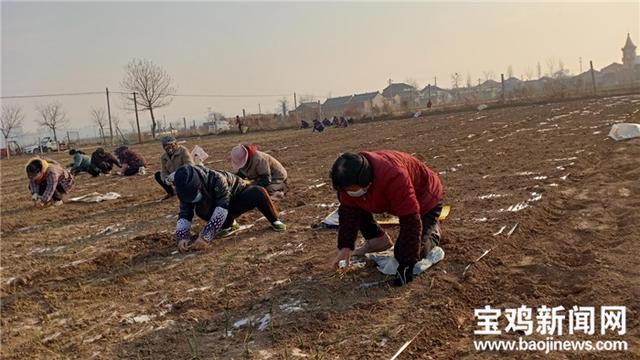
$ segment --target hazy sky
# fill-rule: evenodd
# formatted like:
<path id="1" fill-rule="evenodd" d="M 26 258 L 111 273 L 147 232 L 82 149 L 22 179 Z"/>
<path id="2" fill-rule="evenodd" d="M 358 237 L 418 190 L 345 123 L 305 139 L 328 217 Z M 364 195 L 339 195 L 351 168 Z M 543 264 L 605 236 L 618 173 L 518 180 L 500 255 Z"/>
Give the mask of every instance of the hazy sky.
<path id="1" fill-rule="evenodd" d="M 583 57 L 583 69 L 591 59 L 597 69 L 622 59 L 621 49 L 629 32 L 636 45 L 640 44 L 640 2 L 614 3 L 454 3 L 442 2 L 420 3 L 308 3 L 124 2 L 6 2 L 1 3 L 2 21 L 1 89 L 3 96 L 65 92 L 119 90 L 125 64 L 134 57 L 147 58 L 164 67 L 174 79 L 178 94 L 312 94 L 320 98 L 384 89 L 389 78 L 397 82 L 413 79 L 422 87 L 437 77 L 439 86 L 451 87 L 450 73 L 471 74 L 474 83 L 489 69 L 498 75 L 512 65 L 516 76 L 522 76 L 529 68 L 537 76 L 536 65 L 540 60 L 544 72 L 548 58 L 561 59 L 573 74 L 579 71 L 579 57 Z M 263 112 L 274 111 L 278 97 L 229 99 L 225 98 L 181 98 L 155 113 L 171 122 L 183 118 L 201 120 L 209 107 L 228 115 L 241 114 L 242 108 L 256 114 L 260 103 Z M 36 129 L 34 105 L 55 100 L 62 102 L 72 127 L 90 126 L 89 109 L 93 106 L 105 106 L 104 95 L 2 101 L 20 103 L 27 114 L 26 129 Z M 114 95 L 112 111 L 123 119 L 121 127 L 126 129 L 132 114 L 122 109 L 122 99 Z M 147 112 L 140 116 L 145 128 L 150 123 Z"/>

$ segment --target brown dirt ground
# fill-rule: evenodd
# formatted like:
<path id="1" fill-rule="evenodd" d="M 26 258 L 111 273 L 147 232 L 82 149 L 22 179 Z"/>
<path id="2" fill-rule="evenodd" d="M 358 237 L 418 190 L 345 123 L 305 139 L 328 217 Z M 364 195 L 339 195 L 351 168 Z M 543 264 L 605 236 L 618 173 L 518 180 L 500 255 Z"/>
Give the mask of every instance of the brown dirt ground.
<path id="1" fill-rule="evenodd" d="M 283 234 L 271 232 L 263 220 L 247 231 L 217 242 L 201 253 L 177 254 L 173 239 L 177 200 L 159 202 L 163 194 L 150 174 L 128 178 L 79 176 L 73 195 L 116 190 L 125 198 L 92 205 L 69 203 L 60 208 L 35 209 L 30 202 L 24 171 L 25 157 L 2 161 L 1 357 L 5 359 L 44 358 L 164 358 L 168 359 L 267 358 L 390 358 L 405 341 L 424 329 L 399 358 L 542 358 L 542 353 L 476 353 L 472 345 L 476 325 L 473 309 L 489 304 L 495 307 L 621 305 L 627 306 L 627 339 L 631 350 L 625 353 L 553 353 L 545 356 L 553 359 L 640 358 L 640 261 L 638 244 L 640 229 L 640 139 L 616 143 L 606 137 L 613 122 L 640 122 L 640 96 L 625 96 L 362 124 L 318 134 L 299 130 L 187 139 L 187 146 L 201 145 L 210 153 L 209 167 L 228 169 L 227 152 L 237 142 L 252 142 L 280 159 L 290 172 L 292 191 L 278 205 L 290 230 Z M 364 288 L 359 285 L 384 279 L 373 268 L 340 276 L 327 268 L 335 253 L 335 231 L 317 229 L 316 225 L 337 203 L 327 175 L 333 159 L 342 151 L 387 148 L 413 153 L 441 173 L 452 212 L 445 224 L 445 260 L 409 286 L 399 289 L 380 286 Z M 161 148 L 157 143 L 137 147 L 151 160 L 150 173 L 157 169 Z M 518 212 L 498 211 L 531 198 L 534 191 L 543 197 Z M 464 266 L 490 248 L 491 252 L 462 277 Z M 512 236 L 492 236 L 500 227 L 517 225 Z M 263 332 L 255 323 L 267 313 L 273 319 Z M 253 315 L 255 324 L 235 329 L 233 323 Z M 250 223 L 261 217 L 255 211 L 241 218 L 241 223 Z M 294 303 L 299 311 L 287 311 L 283 305 Z M 499 194 L 503 197 L 480 199 L 487 194 Z M 54 158 L 68 161 L 64 153 Z"/>

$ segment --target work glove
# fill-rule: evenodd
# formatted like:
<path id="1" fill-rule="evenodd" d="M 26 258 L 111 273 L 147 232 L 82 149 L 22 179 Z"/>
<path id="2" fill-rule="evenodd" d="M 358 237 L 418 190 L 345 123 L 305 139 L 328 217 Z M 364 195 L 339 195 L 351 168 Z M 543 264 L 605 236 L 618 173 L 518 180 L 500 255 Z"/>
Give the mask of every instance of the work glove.
<path id="1" fill-rule="evenodd" d="M 36 193 L 33 193 L 32 196 L 32 200 L 34 201 L 38 201 L 40 199 L 40 195 Z"/>
<path id="2" fill-rule="evenodd" d="M 174 181 L 175 172 L 173 172 L 167 176 L 164 181 L 166 185 L 173 185 Z"/>
<path id="3" fill-rule="evenodd" d="M 413 270 L 415 263 L 408 264 L 404 263 L 400 263 L 397 270 L 396 274 L 396 278 L 394 280 L 393 285 L 399 287 L 407 284 L 413 281 Z"/>

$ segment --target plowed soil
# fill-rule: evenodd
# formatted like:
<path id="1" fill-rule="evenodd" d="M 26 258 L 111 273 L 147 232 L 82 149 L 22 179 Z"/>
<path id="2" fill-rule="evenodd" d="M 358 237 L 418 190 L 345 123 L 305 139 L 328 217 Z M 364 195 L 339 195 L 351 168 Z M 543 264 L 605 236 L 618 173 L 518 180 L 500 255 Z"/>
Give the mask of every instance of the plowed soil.
<path id="1" fill-rule="evenodd" d="M 420 333 L 398 358 L 404 359 L 505 358 L 601 359 L 640 358 L 640 139 L 616 142 L 606 137 L 615 122 L 640 122 L 640 96 L 625 96 L 366 123 L 313 135 L 310 130 L 292 130 L 186 139 L 186 146 L 201 145 L 209 154 L 208 167 L 229 170 L 228 151 L 239 142 L 253 143 L 281 160 L 290 173 L 291 189 L 285 200 L 277 203 L 289 231 L 275 234 L 256 210 L 241 217 L 240 224 L 255 224 L 251 229 L 215 242 L 202 252 L 178 253 L 173 237 L 178 200 L 160 201 L 164 193 L 153 179 L 162 150 L 159 144 L 132 145 L 151 161 L 147 175 L 130 177 L 80 175 L 71 195 L 115 191 L 124 197 L 96 204 L 67 203 L 61 207 L 33 208 L 24 171 L 27 156 L 2 161 L 1 228 L 1 357 L 5 359 L 49 358 L 213 359 L 232 358 L 389 359 L 407 340 Z M 340 152 L 367 149 L 396 149 L 413 154 L 441 173 L 451 213 L 444 224 L 444 260 L 405 288 L 391 288 L 381 282 L 385 277 L 372 268 L 340 275 L 328 268 L 336 252 L 336 231 L 317 228 L 319 221 L 338 205 L 327 174 L 332 162 Z M 603 353 L 482 353 L 474 351 L 474 309 L 490 305 L 499 309 L 522 306 L 627 306 L 627 352 Z M 489 249 L 488 254 L 463 273 L 466 266 Z M 52 157 L 68 163 L 64 153 Z M 204 225 L 197 220 L 195 230 Z"/>

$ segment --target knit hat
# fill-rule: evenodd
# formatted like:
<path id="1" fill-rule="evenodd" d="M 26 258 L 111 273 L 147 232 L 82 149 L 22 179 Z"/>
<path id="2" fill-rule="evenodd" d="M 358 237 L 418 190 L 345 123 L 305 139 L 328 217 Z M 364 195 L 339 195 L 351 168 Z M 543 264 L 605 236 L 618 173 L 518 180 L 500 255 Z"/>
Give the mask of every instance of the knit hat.
<path id="1" fill-rule="evenodd" d="M 161 143 L 163 146 L 169 144 L 174 143 L 176 142 L 176 138 L 170 135 L 165 135 L 167 136 L 164 136 L 160 139 Z"/>
<path id="2" fill-rule="evenodd" d="M 181 202 L 191 203 L 197 195 L 203 180 L 201 178 L 197 170 L 192 165 L 181 165 L 176 171 L 174 177 L 174 183 L 176 188 L 176 192 Z"/>
<path id="3" fill-rule="evenodd" d="M 247 149 L 244 145 L 237 145 L 231 150 L 230 154 L 231 160 L 231 164 L 234 170 L 237 171 L 244 167 L 247 163 L 249 155 Z"/>

